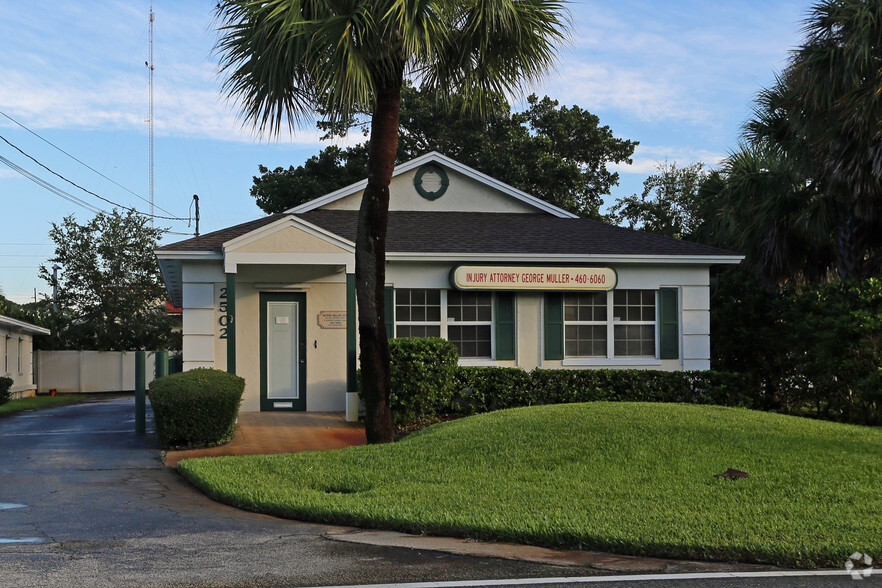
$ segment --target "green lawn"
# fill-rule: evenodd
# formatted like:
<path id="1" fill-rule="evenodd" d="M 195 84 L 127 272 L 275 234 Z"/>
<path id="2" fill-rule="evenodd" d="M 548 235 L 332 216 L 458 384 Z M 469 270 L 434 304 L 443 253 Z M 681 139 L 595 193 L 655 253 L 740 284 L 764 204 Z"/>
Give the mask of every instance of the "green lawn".
<path id="1" fill-rule="evenodd" d="M 723 407 L 635 403 L 591 403 L 534 407 L 495 412 L 429 427 L 395 444 L 296 454 L 196 459 L 182 462 L 178 470 L 192 483 L 217 500 L 249 510 L 296 519 L 422 533 L 667 557 L 768 563 L 792 567 L 839 567 L 856 550 L 882 559 L 882 430 Z M 713 476 L 731 467 L 750 473 L 748 479 L 728 480 Z"/>
<path id="2" fill-rule="evenodd" d="M 0 416 L 14 413 L 70 404 L 76 404 L 86 402 L 93 400 L 99 396 L 88 394 L 67 394 L 69 395 L 47 396 L 37 396 L 14 400 L 8 402 L 4 404 L 0 405 Z"/>

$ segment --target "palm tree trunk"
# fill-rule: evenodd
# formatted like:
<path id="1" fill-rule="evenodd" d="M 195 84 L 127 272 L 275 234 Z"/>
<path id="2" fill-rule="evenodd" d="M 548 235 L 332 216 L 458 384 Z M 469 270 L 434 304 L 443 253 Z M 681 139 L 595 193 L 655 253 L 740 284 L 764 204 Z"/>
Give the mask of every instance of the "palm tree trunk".
<path id="1" fill-rule="evenodd" d="M 385 256 L 389 201 L 389 187 L 394 167 L 398 141 L 401 81 L 388 84 L 379 90 L 371 124 L 370 148 L 368 160 L 368 184 L 364 191 L 359 212 L 355 254 L 355 272 L 358 319 L 362 394 L 366 412 L 366 435 L 368 444 L 392 442 L 394 431 L 389 402 L 390 392 L 390 356 L 384 317 Z"/>
<path id="2" fill-rule="evenodd" d="M 866 251 L 866 240 L 862 231 L 863 226 L 853 211 L 853 205 L 846 208 L 850 214 L 844 219 L 840 221 L 837 231 L 836 242 L 836 261 L 838 273 L 841 280 L 856 280 L 865 278 L 864 271 L 864 259 Z"/>

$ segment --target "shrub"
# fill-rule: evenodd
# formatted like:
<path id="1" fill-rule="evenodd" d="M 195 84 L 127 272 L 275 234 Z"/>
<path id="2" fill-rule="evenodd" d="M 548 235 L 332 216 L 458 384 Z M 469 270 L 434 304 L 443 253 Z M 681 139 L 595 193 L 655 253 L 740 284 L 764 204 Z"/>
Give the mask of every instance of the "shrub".
<path id="1" fill-rule="evenodd" d="M 397 338 L 389 341 L 391 357 L 391 383 L 390 406 L 396 424 L 406 424 L 437 413 L 447 407 L 453 398 L 454 382 L 458 359 L 458 354 L 455 346 L 447 340 L 439 338 Z"/>
<path id="2" fill-rule="evenodd" d="M 208 369 L 196 369 L 151 381 L 149 397 L 161 446 L 166 448 L 217 445 L 228 442 L 233 436 L 236 419 L 244 390 L 245 379 L 220 370 Z"/>
<path id="3" fill-rule="evenodd" d="M 11 389 L 13 382 L 14 382 L 12 378 L 3 376 L 5 377 L 0 377 L 0 405 L 7 403 L 11 400 Z"/>
<path id="4" fill-rule="evenodd" d="M 519 368 L 460 367 L 456 373 L 457 390 L 452 406 L 456 411 L 467 414 L 520 406 L 598 401 L 634 401 L 709 404 L 758 408 L 763 404 L 751 386 L 749 376 L 708 371 L 672 372 L 645 370 L 590 370 L 536 369 L 529 373 Z"/>
<path id="5" fill-rule="evenodd" d="M 451 407 L 454 411 L 464 414 L 476 414 L 500 409 L 531 405 L 531 379 L 529 373 L 519 368 L 493 367 L 459 367 L 456 371 L 456 384 Z"/>
<path id="6" fill-rule="evenodd" d="M 788 349 L 787 359 L 790 368 L 783 379 L 776 384 L 783 406 L 790 412 L 808 412 L 818 417 L 869 425 L 882 425 L 882 316 L 882 280 L 874 278 L 861 282 L 839 282 L 809 286 L 797 291 L 785 290 L 783 298 L 787 305 L 782 310 L 782 322 L 787 328 L 782 333 Z"/>

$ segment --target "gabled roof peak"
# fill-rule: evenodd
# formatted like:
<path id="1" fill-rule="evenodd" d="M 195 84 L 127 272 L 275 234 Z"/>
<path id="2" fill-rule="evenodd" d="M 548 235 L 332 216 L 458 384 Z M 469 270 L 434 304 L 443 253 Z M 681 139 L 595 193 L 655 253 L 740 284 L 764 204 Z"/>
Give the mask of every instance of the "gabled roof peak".
<path id="1" fill-rule="evenodd" d="M 461 163 L 436 151 L 432 151 L 397 166 L 393 172 L 393 178 L 418 168 L 429 163 L 434 163 L 453 170 L 534 208 L 539 212 L 562 218 L 577 218 L 577 215 L 562 209 Z M 367 185 L 367 178 L 348 186 L 285 211 L 287 213 L 299 214 L 315 210 L 364 190 Z"/>

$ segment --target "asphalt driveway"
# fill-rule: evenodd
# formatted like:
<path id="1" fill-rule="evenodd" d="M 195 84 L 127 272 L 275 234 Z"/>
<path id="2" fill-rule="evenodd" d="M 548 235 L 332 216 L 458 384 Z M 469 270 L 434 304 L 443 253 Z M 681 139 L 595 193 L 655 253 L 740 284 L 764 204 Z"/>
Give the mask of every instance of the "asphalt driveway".
<path id="1" fill-rule="evenodd" d="M 30 587 L 173 586 L 293 586 L 586 575 L 592 570 L 448 554 L 432 551 L 354 544 L 327 538 L 341 532 L 340 528 L 295 522 L 244 512 L 213 502 L 185 483 L 174 471 L 161 465 L 149 413 L 147 438 L 134 436 L 134 398 L 124 397 L 0 418 L 0 586 Z"/>

